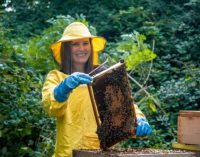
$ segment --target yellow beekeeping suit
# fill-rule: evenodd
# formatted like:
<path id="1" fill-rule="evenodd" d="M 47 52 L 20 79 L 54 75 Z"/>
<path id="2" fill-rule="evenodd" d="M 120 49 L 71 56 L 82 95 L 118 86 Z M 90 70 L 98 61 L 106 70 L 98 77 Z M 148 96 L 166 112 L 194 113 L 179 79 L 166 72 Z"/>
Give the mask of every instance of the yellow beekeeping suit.
<path id="1" fill-rule="evenodd" d="M 54 88 L 61 83 L 62 80 L 69 76 L 57 70 L 52 70 L 48 74 L 42 90 L 42 100 L 44 107 L 48 114 L 57 118 L 56 126 L 57 130 L 56 135 L 56 144 L 55 148 L 54 157 L 72 157 L 72 149 L 99 149 L 100 146 L 98 137 L 96 133 L 97 127 L 90 98 L 88 89 L 86 85 L 81 85 L 74 89 L 70 94 L 68 98 L 65 102 L 60 103 L 55 100 L 54 95 Z M 143 116 L 142 112 L 136 107 L 136 113 Z"/>

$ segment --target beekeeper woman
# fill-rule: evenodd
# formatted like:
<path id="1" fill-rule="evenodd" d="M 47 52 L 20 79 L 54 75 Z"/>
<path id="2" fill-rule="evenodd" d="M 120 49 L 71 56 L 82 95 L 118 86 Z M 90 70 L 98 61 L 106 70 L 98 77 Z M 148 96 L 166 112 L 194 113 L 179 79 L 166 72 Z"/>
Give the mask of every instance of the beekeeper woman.
<path id="1" fill-rule="evenodd" d="M 48 73 L 47 77 L 42 90 L 42 100 L 44 107 L 48 114 L 57 118 L 56 126 L 57 130 L 56 135 L 56 143 L 54 155 L 53 157 L 71 157 L 73 149 L 99 149 L 99 142 L 98 137 L 96 133 L 97 127 L 88 90 L 86 84 L 92 83 L 92 78 L 88 74 L 94 67 L 98 65 L 98 53 L 104 50 L 106 42 L 106 40 L 102 37 L 95 36 L 91 35 L 87 27 L 82 23 L 78 22 L 74 22 L 67 26 L 60 40 L 59 40 L 51 46 L 52 52 L 55 59 L 61 66 L 60 70 L 53 70 Z M 142 113 L 136 108 L 137 116 L 139 123 L 137 130 L 137 135 L 142 136 L 147 135 L 151 133 L 151 129 L 148 123 L 145 119 Z"/>

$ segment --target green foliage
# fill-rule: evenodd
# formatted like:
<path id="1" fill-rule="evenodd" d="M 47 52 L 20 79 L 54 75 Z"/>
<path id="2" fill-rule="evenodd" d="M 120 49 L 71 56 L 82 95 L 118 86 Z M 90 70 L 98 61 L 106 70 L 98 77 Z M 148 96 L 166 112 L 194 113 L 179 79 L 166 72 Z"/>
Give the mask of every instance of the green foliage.
<path id="1" fill-rule="evenodd" d="M 0 152 L 0 156 L 39 156 L 48 155 L 52 154 L 53 140 L 54 140 L 53 136 L 50 137 L 48 130 L 55 130 L 55 126 L 52 122 L 52 119 L 48 118 L 47 117 L 40 102 L 41 96 L 41 90 L 43 82 L 43 77 L 39 74 L 38 74 L 24 62 L 24 56 L 20 54 L 16 53 L 12 46 L 16 44 L 9 40 L 5 37 L 3 32 L 6 33 L 7 29 L 0 29 L 1 34 L 0 39 L 1 46 L 0 51 L 0 75 L 2 76 L 0 79 L 1 84 L 0 89 L 0 106 L 1 104 L 0 113 L 0 145 L 1 149 Z M 51 146 L 49 149 L 49 141 L 51 141 Z M 46 139 L 42 138 L 46 136 Z"/>
<path id="2" fill-rule="evenodd" d="M 114 64 L 120 59 L 125 59 L 130 70 L 129 74 L 147 89 L 151 93 L 153 97 L 159 100 L 166 114 L 161 114 L 160 109 L 156 107 L 154 103 L 135 83 L 131 82 L 134 99 L 146 116 L 153 128 L 153 134 L 147 139 L 130 139 L 122 143 L 122 147 L 147 147 L 169 149 L 173 141 L 176 141 L 177 117 L 179 110 L 199 110 L 200 98 L 199 87 L 200 89 L 200 45 L 200 31 L 199 27 L 200 23 L 200 1 L 196 0 L 173 1 L 159 0 L 160 1 L 146 0 L 137 1 L 133 0 L 114 1 L 78 0 L 70 1 L 52 0 L 53 1 L 32 0 L 28 1 L 10 0 L 2 3 L 0 10 L 0 61 L 1 79 L 0 96 L 1 112 L 0 116 L 1 124 L 0 140 L 1 146 L 1 156 L 48 156 L 52 155 L 55 136 L 55 130 L 54 121 L 48 118 L 40 104 L 41 96 L 41 89 L 45 75 L 49 70 L 58 67 L 54 62 L 50 50 L 50 45 L 60 38 L 64 29 L 68 23 L 77 20 L 92 24 L 91 30 L 96 34 L 95 27 L 98 31 L 99 35 L 103 36 L 108 40 L 107 47 L 100 57 L 101 62 L 105 61 L 106 57 L 110 59 L 109 66 Z M 150 49 L 152 41 L 155 41 L 155 49 L 156 57 Z M 137 34 L 132 34 L 132 32 L 140 32 Z M 148 74 L 150 74 L 147 81 Z"/>
<path id="3" fill-rule="evenodd" d="M 200 73 L 200 69 L 195 69 L 192 74 L 194 75 L 192 76 L 187 75 L 187 76 L 169 80 L 165 82 L 160 86 L 159 90 L 152 87 L 151 90 L 155 92 L 153 93 L 156 93 L 158 98 L 166 105 L 162 106 L 169 112 L 173 113 L 177 113 L 180 109 L 190 110 L 194 109 L 198 110 L 200 98 L 200 93 L 198 89 L 200 86 L 200 78 L 199 80 Z M 173 104 L 170 103 L 173 102 Z M 167 105 L 170 104 L 172 105 Z"/>
<path id="4" fill-rule="evenodd" d="M 12 50 L 10 46 L 9 47 L 10 42 L 9 41 L 5 39 L 5 34 L 9 31 L 3 27 L 1 23 L 0 24 L 0 53 L 1 51 L 0 55 L 1 55 L 0 61 L 2 62 L 6 59 L 9 59 L 12 53 L 11 52 Z"/>
<path id="5" fill-rule="evenodd" d="M 124 35 L 122 35 L 122 39 L 123 41 L 119 43 L 117 50 L 124 52 L 125 57 L 125 61 L 128 69 L 129 70 L 135 69 L 138 65 L 152 60 L 155 59 L 156 55 L 156 54 L 152 52 L 144 42 L 146 39 L 147 38 L 143 35 L 141 35 L 137 32 L 134 32 L 134 34 Z"/>
<path id="6" fill-rule="evenodd" d="M 42 128 L 47 128 L 44 124 L 51 121 L 45 115 L 41 104 L 39 100 L 41 97 L 40 91 L 42 86 L 43 79 L 35 74 L 34 71 L 30 69 L 21 68 L 15 64 L 7 62 L 8 63 L 1 64 L 0 68 L 1 74 L 1 82 L 0 93 L 1 111 L 0 118 L 2 122 L 0 126 L 1 130 L 1 136 L 0 140 L 1 146 L 1 150 L 0 154 L 3 156 L 22 156 L 27 155 L 32 156 L 38 154 L 39 145 L 43 145 L 42 150 L 47 149 L 46 139 L 42 143 L 42 136 L 50 137 L 46 135 Z M 55 127 L 48 124 L 48 129 Z M 53 138 L 49 140 L 53 141 Z M 48 151 L 52 151 L 49 148 Z M 19 55 L 15 57 L 20 57 Z"/>
<path id="7" fill-rule="evenodd" d="M 44 27 L 48 27 L 49 24 L 45 22 L 49 18 L 54 16 L 54 11 L 49 8 L 51 4 L 50 2 L 46 1 L 38 1 L 32 0 L 28 1 L 24 0 L 11 0 L 7 1 L 1 2 L 1 9 L 5 8 L 1 14 L 0 22 L 2 22 L 4 27 L 6 28 L 10 28 L 11 32 L 10 30 L 9 36 L 12 38 L 20 37 L 26 39 L 30 37 L 38 34 L 42 31 Z M 33 27 L 33 23 L 34 21 L 34 25 Z"/>

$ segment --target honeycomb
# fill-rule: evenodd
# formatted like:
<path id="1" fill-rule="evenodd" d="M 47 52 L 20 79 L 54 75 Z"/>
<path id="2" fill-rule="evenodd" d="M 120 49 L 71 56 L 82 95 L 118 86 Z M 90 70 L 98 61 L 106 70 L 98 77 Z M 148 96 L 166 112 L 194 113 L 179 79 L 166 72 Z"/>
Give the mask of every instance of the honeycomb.
<path id="1" fill-rule="evenodd" d="M 97 132 L 100 142 L 100 148 L 104 150 L 116 144 L 121 141 L 131 137 L 135 134 L 135 127 L 136 123 L 135 116 L 135 111 L 133 107 L 133 103 L 130 86 L 127 75 L 125 64 L 124 62 L 120 62 L 116 64 L 94 76 L 94 80 L 92 86 L 93 92 L 101 123 L 98 127 Z"/>

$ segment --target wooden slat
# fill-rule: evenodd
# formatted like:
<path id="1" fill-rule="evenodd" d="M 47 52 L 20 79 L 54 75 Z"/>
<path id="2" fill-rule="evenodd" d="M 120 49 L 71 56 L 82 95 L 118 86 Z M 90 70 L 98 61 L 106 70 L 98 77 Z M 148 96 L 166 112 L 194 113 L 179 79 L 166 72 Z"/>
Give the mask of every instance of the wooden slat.
<path id="1" fill-rule="evenodd" d="M 198 115 L 199 112 L 190 112 L 186 111 L 188 112 L 184 112 L 184 114 L 180 114 L 178 118 L 178 141 L 179 143 L 188 144 L 199 144 L 200 146 L 200 117 L 195 115 Z"/>
<path id="2" fill-rule="evenodd" d="M 73 157 L 195 157 L 197 156 L 195 152 L 172 153 L 166 154 L 167 153 L 155 154 L 128 154 L 119 153 L 115 152 L 117 153 L 112 152 L 114 153 L 102 152 L 97 152 L 94 150 L 95 151 L 79 150 L 74 150 L 73 153 Z"/>
<path id="3" fill-rule="evenodd" d="M 200 111 L 184 110 L 181 110 L 179 113 L 179 115 L 183 117 L 183 116 L 186 117 L 200 117 Z"/>

